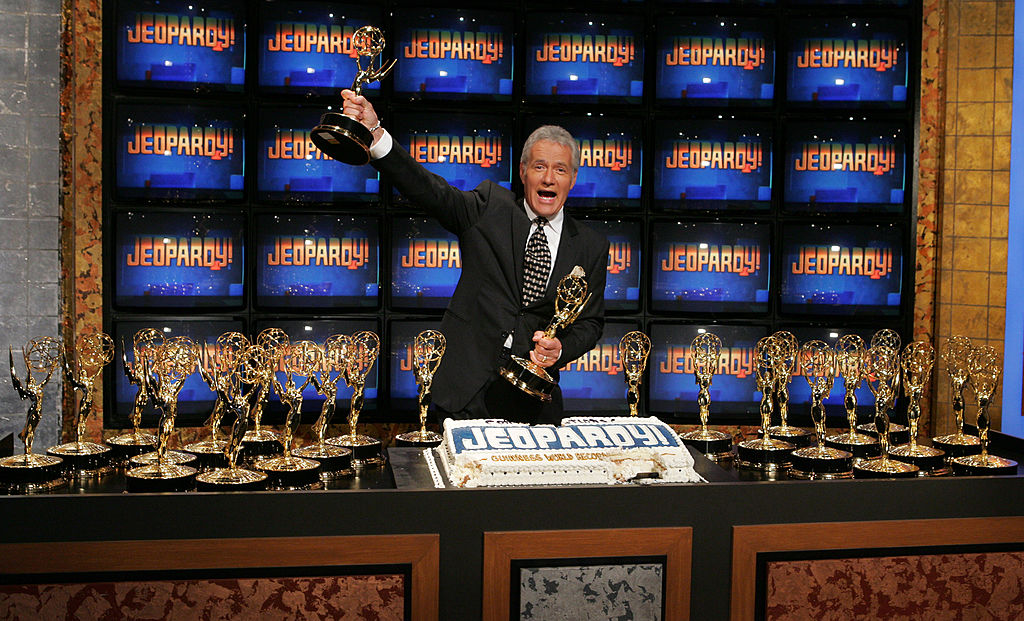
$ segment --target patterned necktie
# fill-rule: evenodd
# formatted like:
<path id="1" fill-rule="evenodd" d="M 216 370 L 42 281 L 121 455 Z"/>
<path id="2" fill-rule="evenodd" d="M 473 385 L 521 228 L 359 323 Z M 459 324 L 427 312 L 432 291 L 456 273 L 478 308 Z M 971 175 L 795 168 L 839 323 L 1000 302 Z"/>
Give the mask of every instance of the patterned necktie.
<path id="1" fill-rule="evenodd" d="M 551 255 L 544 229 L 547 220 L 543 217 L 537 217 L 534 221 L 537 225 L 536 229 L 529 239 L 526 249 L 524 264 L 524 273 L 522 295 L 522 303 L 525 307 L 543 296 L 551 266 Z"/>

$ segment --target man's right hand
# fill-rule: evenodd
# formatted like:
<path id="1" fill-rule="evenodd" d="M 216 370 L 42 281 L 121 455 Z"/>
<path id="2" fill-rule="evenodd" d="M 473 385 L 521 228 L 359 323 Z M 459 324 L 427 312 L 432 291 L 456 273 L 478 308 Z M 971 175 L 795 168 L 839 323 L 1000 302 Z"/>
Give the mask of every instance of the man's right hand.
<path id="1" fill-rule="evenodd" d="M 366 128 L 371 130 L 378 126 L 379 120 L 377 115 L 371 103 L 363 95 L 358 95 L 353 91 L 349 89 L 343 89 L 341 93 L 343 100 L 343 108 L 342 113 L 346 116 L 353 118 L 363 124 Z M 373 131 L 373 145 L 377 142 L 383 133 L 382 131 Z"/>

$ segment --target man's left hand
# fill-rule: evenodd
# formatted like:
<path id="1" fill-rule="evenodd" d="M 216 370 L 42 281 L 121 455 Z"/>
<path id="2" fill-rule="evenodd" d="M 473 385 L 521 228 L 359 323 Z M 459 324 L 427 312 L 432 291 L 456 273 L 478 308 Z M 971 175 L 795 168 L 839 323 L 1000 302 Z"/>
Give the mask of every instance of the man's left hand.
<path id="1" fill-rule="evenodd" d="M 535 343 L 535 347 L 530 353 L 530 357 L 532 361 L 539 366 L 546 368 L 554 366 L 561 354 L 562 348 L 561 342 L 556 338 L 545 338 L 543 331 L 536 331 L 533 337 Z"/>

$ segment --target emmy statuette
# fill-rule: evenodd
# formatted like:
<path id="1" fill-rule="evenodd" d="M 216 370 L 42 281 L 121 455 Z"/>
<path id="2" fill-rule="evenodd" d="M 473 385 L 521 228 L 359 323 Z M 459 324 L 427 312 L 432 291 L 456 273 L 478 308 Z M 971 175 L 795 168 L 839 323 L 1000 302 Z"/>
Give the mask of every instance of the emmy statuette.
<path id="1" fill-rule="evenodd" d="M 1018 465 L 1016 461 L 992 455 L 988 452 L 990 423 L 988 409 L 998 387 L 1001 370 L 998 351 L 993 346 L 985 345 L 973 348 L 968 364 L 970 376 L 969 381 L 976 394 L 978 409 L 977 428 L 982 451 L 978 454 L 952 458 L 951 462 L 954 474 L 961 475 L 1016 475 Z"/>
<path id="2" fill-rule="evenodd" d="M 915 477 L 920 470 L 917 466 L 894 460 L 889 457 L 889 448 L 891 440 L 889 410 L 895 400 L 894 390 L 899 384 L 900 364 L 898 351 L 887 345 L 876 344 L 867 351 L 865 378 L 876 400 L 874 422 L 881 452 L 879 457 L 862 461 L 854 466 L 854 473 L 856 478 L 892 478 Z"/>
<path id="3" fill-rule="evenodd" d="M 255 400 L 252 405 L 251 418 L 251 427 L 246 433 L 243 439 L 242 458 L 251 465 L 260 458 L 274 456 L 281 453 L 282 440 L 281 435 L 262 426 L 263 413 L 284 350 L 291 343 L 288 336 L 281 328 L 266 328 L 257 335 L 256 346 L 264 350 L 265 356 L 259 357 L 252 351 L 246 358 L 247 365 L 242 373 L 242 382 L 252 386 L 255 393 Z M 262 362 L 262 366 L 256 367 L 257 362 Z"/>
<path id="4" fill-rule="evenodd" d="M 293 455 L 320 462 L 320 479 L 326 483 L 351 477 L 354 473 L 352 466 L 352 453 L 350 449 L 332 445 L 326 442 L 326 432 L 335 412 L 339 380 L 343 379 L 347 348 L 350 340 L 347 335 L 337 334 L 327 338 L 322 348 L 324 353 L 319 370 L 310 376 L 314 388 L 324 399 L 320 415 L 311 427 L 314 443 L 294 450 Z"/>
<path id="5" fill-rule="evenodd" d="M 773 350 L 776 354 L 775 363 L 777 367 L 773 373 L 775 380 L 775 401 L 780 417 L 780 425 L 769 427 L 767 431 L 771 437 L 801 447 L 810 446 L 813 437 L 809 430 L 788 425 L 789 384 L 797 368 L 797 358 L 799 350 L 799 344 L 795 336 L 787 331 L 777 331 L 773 336 L 777 345 Z"/>
<path id="6" fill-rule="evenodd" d="M 715 462 L 732 458 L 732 436 L 721 431 L 709 429 L 707 424 L 710 411 L 710 388 L 714 374 L 718 365 L 722 344 L 720 338 L 708 332 L 703 332 L 693 339 L 691 346 L 691 358 L 694 370 L 695 382 L 699 388 L 697 400 L 700 424 L 699 428 L 680 435 L 683 442 L 700 450 L 709 459 Z"/>
<path id="7" fill-rule="evenodd" d="M 637 417 L 640 398 L 640 387 L 651 348 L 651 340 L 645 333 L 638 331 L 630 331 L 620 339 L 619 348 L 621 362 L 627 386 L 627 401 L 630 416 Z"/>
<path id="8" fill-rule="evenodd" d="M 249 339 L 239 332 L 227 332 L 217 338 L 209 370 L 201 359 L 198 365 L 199 373 L 205 383 L 217 396 L 211 413 L 204 425 L 210 429 L 210 438 L 204 441 L 194 442 L 184 446 L 183 450 L 197 456 L 198 467 L 201 472 L 226 466 L 225 452 L 227 441 L 219 438 L 220 424 L 229 406 L 225 395 L 238 393 L 240 389 L 240 378 L 237 371 L 242 353 L 250 346 Z"/>
<path id="9" fill-rule="evenodd" d="M 328 439 L 327 443 L 352 450 L 353 466 L 378 466 L 384 463 L 380 440 L 369 436 L 357 433 L 358 418 L 364 403 L 364 394 L 366 378 L 376 361 L 380 348 L 379 338 L 375 333 L 368 331 L 361 331 L 352 335 L 346 351 L 344 374 L 345 382 L 354 389 L 350 402 L 350 410 L 348 418 L 348 434 Z"/>
<path id="10" fill-rule="evenodd" d="M 127 467 L 130 458 L 155 450 L 157 443 L 157 436 L 141 431 L 143 411 L 149 400 L 149 389 L 146 384 L 155 360 L 156 353 L 165 341 L 163 333 L 153 328 L 145 328 L 135 333 L 133 340 L 133 357 L 130 363 L 128 357 L 128 351 L 122 338 L 121 345 L 121 356 L 123 372 L 130 383 L 138 387 L 130 415 L 133 431 L 108 439 L 107 443 L 114 453 L 116 463 L 122 468 Z"/>
<path id="11" fill-rule="evenodd" d="M 363 165 L 369 163 L 369 149 L 373 142 L 372 132 L 356 119 L 338 112 L 327 112 L 320 118 L 320 124 L 313 128 L 310 137 L 315 146 L 326 155 L 341 162 L 352 165 Z M 352 47 L 356 54 L 357 71 L 351 88 L 357 95 L 361 94 L 363 85 L 377 81 L 385 77 L 395 65 L 395 59 L 375 66 L 376 59 L 384 50 L 385 40 L 381 30 L 371 26 L 365 26 L 358 29 L 352 36 Z M 368 65 L 366 69 L 362 68 L 362 58 L 368 58 Z"/>
<path id="12" fill-rule="evenodd" d="M 919 476 L 940 476 L 950 474 L 951 470 L 945 459 L 945 453 L 939 449 L 918 444 L 917 437 L 921 413 L 920 403 L 934 363 L 934 349 L 927 341 L 916 341 L 907 345 L 901 355 L 900 361 L 903 374 L 903 384 L 905 393 L 908 398 L 908 409 L 907 413 L 910 431 L 910 442 L 892 448 L 889 455 L 894 459 L 919 466 Z"/>
<path id="13" fill-rule="evenodd" d="M 867 458 L 880 456 L 879 444 L 876 438 L 857 431 L 857 410 L 858 402 L 856 392 L 863 382 L 864 359 L 866 355 L 866 347 L 862 338 L 854 334 L 846 334 L 838 339 L 835 351 L 837 372 L 843 378 L 844 402 L 849 427 L 846 432 L 828 436 L 825 441 L 826 445 L 852 453 L 854 465 Z"/>
<path id="14" fill-rule="evenodd" d="M 420 427 L 418 431 L 409 432 L 396 436 L 396 446 L 404 446 L 428 448 L 438 446 L 442 441 L 442 436 L 435 432 L 426 430 L 426 423 L 428 410 L 431 399 L 430 393 L 433 377 L 438 368 L 446 348 L 446 341 L 444 335 L 436 330 L 425 330 L 416 336 L 413 345 L 413 363 L 418 391 L 418 406 Z"/>
<path id="15" fill-rule="evenodd" d="M 737 464 L 741 469 L 761 471 L 772 477 L 792 466 L 791 451 L 796 448 L 793 444 L 776 439 L 764 432 L 770 425 L 773 409 L 772 397 L 775 384 L 775 373 L 778 368 L 776 360 L 780 355 L 778 342 L 772 335 L 759 340 L 755 348 L 756 380 L 758 389 L 763 395 L 760 403 L 761 425 L 761 434 L 759 438 L 740 442 L 737 446 Z"/>
<path id="16" fill-rule="evenodd" d="M 899 358 L 902 342 L 900 336 L 895 330 L 886 328 L 878 331 L 871 338 L 869 348 L 881 345 L 889 347 Z M 891 445 L 907 444 L 910 439 L 909 428 L 904 425 L 889 421 L 889 437 Z M 899 391 L 900 374 L 898 369 L 892 380 L 891 391 L 887 392 L 892 401 L 888 405 L 888 409 L 892 410 Z M 872 422 L 859 425 L 856 430 L 873 437 L 877 437 L 876 425 Z"/>
<path id="17" fill-rule="evenodd" d="M 793 466 L 790 471 L 790 477 L 801 479 L 842 479 L 853 478 L 852 453 L 825 446 L 824 442 L 826 431 L 826 414 L 823 402 L 831 391 L 835 376 L 835 352 L 828 344 L 819 340 L 813 340 L 803 344 L 799 352 L 799 363 L 801 370 L 811 389 L 811 417 L 813 421 L 816 441 L 814 446 L 797 449 L 792 452 Z"/>
<path id="18" fill-rule="evenodd" d="M 965 434 L 963 430 L 965 406 L 964 390 L 970 375 L 968 364 L 973 348 L 969 338 L 959 335 L 948 337 L 941 350 L 941 357 L 945 365 L 950 382 L 956 429 L 954 433 L 933 438 L 932 445 L 946 452 L 947 461 L 959 456 L 975 455 L 981 452 L 981 441 L 977 436 Z"/>

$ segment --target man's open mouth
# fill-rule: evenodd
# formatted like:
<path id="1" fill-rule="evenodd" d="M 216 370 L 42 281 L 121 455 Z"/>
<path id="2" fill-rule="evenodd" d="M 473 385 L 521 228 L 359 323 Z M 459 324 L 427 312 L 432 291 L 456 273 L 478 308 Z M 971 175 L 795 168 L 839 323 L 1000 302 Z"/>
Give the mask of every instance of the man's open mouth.
<path id="1" fill-rule="evenodd" d="M 552 198 L 556 197 L 556 193 L 552 191 L 546 190 L 538 190 L 537 193 L 541 198 Z"/>

